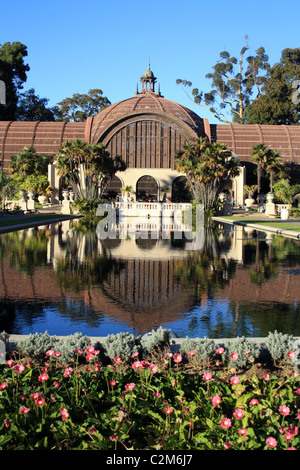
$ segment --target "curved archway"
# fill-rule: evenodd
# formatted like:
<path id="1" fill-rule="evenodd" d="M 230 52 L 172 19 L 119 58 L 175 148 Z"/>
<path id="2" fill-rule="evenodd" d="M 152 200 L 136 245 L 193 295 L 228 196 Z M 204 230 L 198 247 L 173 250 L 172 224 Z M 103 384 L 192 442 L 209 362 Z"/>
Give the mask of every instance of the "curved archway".
<path id="1" fill-rule="evenodd" d="M 103 198 L 106 199 L 110 199 L 108 200 L 114 199 L 118 196 L 116 195 L 121 195 L 121 189 L 123 185 L 121 180 L 118 176 L 114 175 L 114 176 L 108 185 L 103 193 Z"/>
<path id="2" fill-rule="evenodd" d="M 158 200 L 158 184 L 155 178 L 149 175 L 145 175 L 141 177 L 137 180 L 136 187 L 136 197 L 137 201 L 154 201 Z"/>
<path id="3" fill-rule="evenodd" d="M 182 175 L 175 178 L 172 183 L 172 202 L 189 202 L 192 198 L 191 192 L 190 191 L 188 187 L 188 181 L 186 177 Z"/>

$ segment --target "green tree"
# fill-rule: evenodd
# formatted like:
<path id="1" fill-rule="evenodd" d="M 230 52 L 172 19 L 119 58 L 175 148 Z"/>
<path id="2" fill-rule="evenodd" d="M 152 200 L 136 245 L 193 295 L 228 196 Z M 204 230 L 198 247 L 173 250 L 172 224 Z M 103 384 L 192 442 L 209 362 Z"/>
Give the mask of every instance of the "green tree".
<path id="1" fill-rule="evenodd" d="M 206 78 L 212 79 L 212 89 L 207 94 L 195 87 L 192 91 L 193 100 L 196 104 L 206 107 L 220 122 L 230 122 L 232 119 L 237 122 L 244 123 L 245 119 L 245 111 L 251 100 L 253 93 L 257 96 L 261 94 L 261 89 L 265 81 L 265 76 L 270 67 L 267 56 L 263 47 L 258 49 L 255 56 L 245 54 L 250 49 L 248 43 L 241 50 L 238 59 L 230 54 L 226 51 L 220 52 L 220 59 L 213 67 L 213 72 L 206 75 Z M 176 83 L 186 87 L 192 87 L 192 82 L 185 80 L 177 79 Z M 226 116 L 230 115 L 230 120 Z"/>
<path id="2" fill-rule="evenodd" d="M 199 137 L 193 144 L 187 143 L 183 151 L 175 159 L 177 171 L 184 173 L 187 179 L 196 202 L 201 202 L 204 206 L 205 212 L 217 210 L 218 196 L 222 190 L 224 179 L 229 178 L 236 177 L 239 173 L 238 164 L 236 159 L 223 143 L 211 143 L 204 139 Z"/>
<path id="3" fill-rule="evenodd" d="M 300 48 L 293 49 L 285 48 L 282 53 L 280 62 L 274 65 L 268 70 L 267 79 L 262 88 L 262 93 L 251 104 L 247 109 L 246 116 L 246 122 L 250 124 L 267 124 L 278 125 L 282 124 L 289 125 L 300 123 L 300 100 L 294 100 L 293 97 L 296 91 L 296 84 L 300 77 Z"/>
<path id="4" fill-rule="evenodd" d="M 73 142 L 67 141 L 62 144 L 56 153 L 57 167 L 58 173 L 66 178 L 74 193 L 75 199 L 82 198 L 91 201 L 95 199 L 101 199 L 104 191 L 111 180 L 117 171 L 124 171 L 126 167 L 121 157 L 111 158 L 109 153 L 103 144 L 89 144 L 76 138 Z"/>
<path id="5" fill-rule="evenodd" d="M 52 158 L 43 154 L 37 154 L 34 146 L 24 147 L 24 148 L 21 152 L 11 157 L 9 164 L 9 173 L 14 174 L 22 175 L 25 177 L 35 174 L 43 174 L 47 175 L 48 171 L 48 164 L 52 162 Z"/>
<path id="6" fill-rule="evenodd" d="M 252 147 L 252 150 L 250 156 L 253 161 L 257 164 L 257 191 L 259 197 L 261 190 L 261 185 L 262 171 L 264 163 L 266 160 L 266 155 L 268 151 L 268 150 L 264 143 L 260 143 Z"/>
<path id="7" fill-rule="evenodd" d="M 273 186 L 275 177 L 282 178 L 287 175 L 283 164 L 282 163 L 282 159 L 281 155 L 278 151 L 277 149 L 268 149 L 265 155 L 265 160 L 264 158 L 263 166 L 267 173 L 269 173 L 270 177 L 270 192 L 273 192 Z"/>
<path id="8" fill-rule="evenodd" d="M 111 104 L 107 97 L 104 97 L 102 90 L 98 89 L 92 89 L 86 94 L 78 94 L 80 93 L 73 94 L 72 98 L 66 98 L 60 102 L 58 104 L 55 109 L 58 117 L 58 120 L 75 122 L 76 121 L 85 121 L 88 117 L 96 114 L 107 106 Z"/>
<path id="9" fill-rule="evenodd" d="M 19 42 L 15 42 L 11 43 L 7 42 L 0 46 L 0 80 L 4 80 L 6 87 L 6 105 L 0 104 L 0 120 L 16 120 L 17 107 L 18 103 L 18 93 L 23 87 L 24 82 L 27 80 L 27 73 L 30 69 L 28 65 L 24 63 L 24 58 L 28 55 L 26 46 Z"/>
<path id="10" fill-rule="evenodd" d="M 296 196 L 300 196 L 300 184 L 291 185 L 287 179 L 282 179 L 280 180 L 274 184 L 274 194 L 276 198 L 280 201 L 289 205 L 290 208 L 296 198 Z"/>
<path id="11" fill-rule="evenodd" d="M 49 100 L 46 98 L 41 98 L 35 94 L 35 89 L 29 89 L 29 90 L 19 95 L 19 99 L 18 106 L 16 114 L 16 119 L 22 121 L 55 121 L 55 112 L 54 108 L 48 108 L 47 104 Z"/>

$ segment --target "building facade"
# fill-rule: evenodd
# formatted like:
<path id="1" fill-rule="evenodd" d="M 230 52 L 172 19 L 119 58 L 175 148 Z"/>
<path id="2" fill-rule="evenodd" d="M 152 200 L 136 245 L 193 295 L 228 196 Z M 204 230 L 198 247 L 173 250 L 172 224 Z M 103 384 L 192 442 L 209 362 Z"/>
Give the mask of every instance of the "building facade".
<path id="1" fill-rule="evenodd" d="M 228 184 L 227 188 L 233 196 L 237 204 L 243 204 L 243 195 L 246 167 L 251 164 L 250 156 L 253 145 L 263 142 L 267 146 L 278 149 L 285 162 L 297 167 L 300 163 L 300 126 L 285 126 L 222 124 L 213 125 L 189 109 L 162 96 L 159 89 L 155 90 L 157 80 L 149 66 L 141 78 L 141 91 L 137 89 L 135 95 L 130 98 L 107 107 L 96 115 L 88 118 L 86 122 L 0 122 L 0 160 L 2 169 L 7 170 L 10 158 L 27 146 L 33 145 L 37 152 L 53 156 L 61 144 L 67 140 L 81 139 L 91 143 L 103 142 L 112 156 L 120 155 L 126 164 L 127 170 L 116 174 L 107 191 L 107 196 L 114 196 L 121 193 L 121 188 L 132 186 L 131 196 L 136 200 L 161 200 L 164 194 L 173 201 L 186 197 L 184 191 L 185 177 L 175 170 L 175 157 L 183 148 L 186 142 L 192 142 L 199 137 L 205 137 L 212 142 L 218 141 L 226 144 L 240 162 L 240 175 Z M 53 201 L 58 202 L 61 198 L 61 190 L 62 182 L 53 164 L 49 169 L 49 181 L 53 189 Z"/>

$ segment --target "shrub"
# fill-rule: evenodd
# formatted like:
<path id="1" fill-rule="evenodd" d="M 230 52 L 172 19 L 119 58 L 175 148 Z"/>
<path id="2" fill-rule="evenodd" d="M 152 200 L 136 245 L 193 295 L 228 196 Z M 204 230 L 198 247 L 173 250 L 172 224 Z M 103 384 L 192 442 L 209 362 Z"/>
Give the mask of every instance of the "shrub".
<path id="1" fill-rule="evenodd" d="M 131 357 L 133 353 L 141 352 L 140 337 L 134 337 L 134 335 L 127 332 L 125 333 L 119 333 L 115 335 L 108 335 L 105 340 L 101 345 L 98 342 L 96 345 L 96 349 L 102 348 L 105 355 L 112 360 L 116 357 L 119 357 L 123 360 L 127 360 Z"/>
<path id="2" fill-rule="evenodd" d="M 17 350 L 23 355 L 35 360 L 42 360 L 45 354 L 48 350 L 52 349 L 56 350 L 59 344 L 59 339 L 55 336 L 51 336 L 46 332 L 42 333 L 31 334 L 27 337 L 20 341 L 17 346 Z"/>
<path id="3" fill-rule="evenodd" d="M 235 368 L 242 369 L 252 364 L 255 359 L 259 357 L 260 351 L 258 345 L 254 342 L 249 341 L 244 337 L 240 337 L 229 341 L 226 346 L 225 351 L 225 359 L 227 363 L 232 362 L 231 355 L 233 353 L 237 353 L 238 357 L 234 361 Z"/>
<path id="4" fill-rule="evenodd" d="M 207 362 L 215 357 L 216 351 L 216 346 L 215 342 L 211 339 L 206 338 L 200 339 L 191 339 L 187 337 L 181 343 L 180 351 L 184 354 L 186 354 L 193 349 L 196 353 L 196 355 L 200 360 L 202 362 Z"/>
<path id="5" fill-rule="evenodd" d="M 285 362 L 287 357 L 288 352 L 293 349 L 294 344 L 294 340 L 293 336 L 286 334 L 281 333 L 276 330 L 273 333 L 269 332 L 264 344 L 264 348 L 266 349 L 274 363 L 274 364 L 278 364 L 281 362 Z"/>
<path id="6" fill-rule="evenodd" d="M 75 355 L 74 351 L 79 349 L 84 351 L 86 347 L 91 345 L 91 341 L 89 337 L 84 336 L 80 333 L 74 333 L 74 334 L 60 340 L 56 346 L 61 354 L 60 360 L 68 362 L 72 359 Z"/>
<path id="7" fill-rule="evenodd" d="M 144 351 L 149 354 L 153 352 L 156 352 L 165 348 L 165 347 L 169 347 L 170 343 L 171 336 L 171 332 L 170 330 L 160 327 L 156 330 L 152 330 L 148 335 L 148 336 L 142 339 L 142 346 Z"/>

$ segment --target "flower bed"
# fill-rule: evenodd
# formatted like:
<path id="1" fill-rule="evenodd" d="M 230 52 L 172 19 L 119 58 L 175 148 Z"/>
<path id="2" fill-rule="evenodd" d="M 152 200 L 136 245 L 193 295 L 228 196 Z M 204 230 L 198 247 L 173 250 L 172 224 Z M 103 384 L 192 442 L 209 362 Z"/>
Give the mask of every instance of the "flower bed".
<path id="1" fill-rule="evenodd" d="M 21 356 L 19 352 L 12 352 L 10 359 L 0 366 L 0 450 L 40 449 L 55 450 L 91 449 L 102 450 L 222 450 L 226 449 L 247 450 L 287 450 L 300 448 L 298 429 L 300 414 L 300 398 L 299 373 L 291 364 L 294 354 L 289 350 L 279 374 L 262 372 L 262 366 L 250 358 L 251 372 L 237 368 L 240 352 L 231 352 L 227 364 L 223 362 L 224 348 L 217 347 L 215 361 L 200 361 L 195 349 L 182 354 L 163 351 L 152 353 L 145 359 L 138 350 L 125 360 L 118 356 L 105 364 L 100 361 L 101 352 L 93 346 L 87 346 L 84 350 L 76 349 L 69 364 L 60 363 L 60 351 L 47 350 L 44 362 L 33 362 Z"/>

